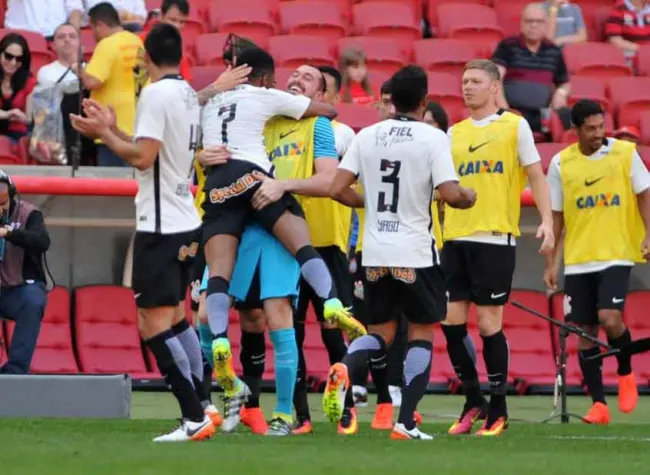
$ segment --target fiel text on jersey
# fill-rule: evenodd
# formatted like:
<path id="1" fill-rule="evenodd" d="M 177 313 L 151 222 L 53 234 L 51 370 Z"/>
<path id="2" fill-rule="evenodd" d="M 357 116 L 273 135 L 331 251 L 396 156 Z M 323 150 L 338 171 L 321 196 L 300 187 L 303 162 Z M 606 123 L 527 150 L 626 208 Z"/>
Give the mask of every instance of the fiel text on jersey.
<path id="1" fill-rule="evenodd" d="M 382 128 L 377 129 L 376 137 L 376 146 L 389 147 L 396 144 L 408 142 L 412 142 L 414 139 L 411 126 L 391 126 L 387 132 Z"/>
<path id="2" fill-rule="evenodd" d="M 474 160 L 476 161 L 462 162 L 458 168 L 458 173 L 460 176 L 464 176 L 489 173 L 494 174 L 504 174 L 504 165 L 502 160 Z"/>

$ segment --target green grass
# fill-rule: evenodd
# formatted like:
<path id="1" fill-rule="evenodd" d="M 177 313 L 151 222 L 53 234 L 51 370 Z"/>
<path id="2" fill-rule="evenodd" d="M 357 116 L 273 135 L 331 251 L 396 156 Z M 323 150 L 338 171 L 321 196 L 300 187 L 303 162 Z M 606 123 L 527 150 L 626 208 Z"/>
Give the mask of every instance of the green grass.
<path id="1" fill-rule="evenodd" d="M 452 438 L 443 434 L 462 404 L 462 398 L 451 396 L 427 396 L 419 407 L 426 421 L 422 429 L 440 436 L 432 442 L 396 442 L 389 440 L 387 432 L 370 431 L 369 424 L 375 405 L 360 409 L 361 430 L 357 437 L 336 436 L 335 427 L 322 421 L 319 396 L 311 397 L 311 403 L 315 421 L 315 435 L 302 437 L 270 438 L 251 435 L 245 428 L 232 435 L 219 435 L 207 443 L 153 445 L 152 437 L 172 429 L 177 411 L 172 396 L 167 393 L 133 393 L 132 420 L 103 421 L 97 420 L 0 419 L 0 475 L 42 474 L 47 475 L 145 475 L 218 473 L 223 475 L 274 474 L 337 475 L 428 474 L 490 474 L 506 475 L 523 473 L 527 475 L 647 473 L 650 455 L 650 398 L 642 398 L 634 415 L 621 415 L 617 410 L 615 397 L 609 398 L 614 423 L 607 427 L 588 426 L 575 421 L 568 425 L 532 423 L 548 416 L 552 408 L 552 399 L 548 397 L 509 397 L 510 416 L 514 421 L 504 437 L 499 439 Z M 573 397 L 568 399 L 571 411 L 582 415 L 590 404 L 586 397 Z M 273 402 L 273 394 L 263 394 L 264 411 L 269 415 Z"/>

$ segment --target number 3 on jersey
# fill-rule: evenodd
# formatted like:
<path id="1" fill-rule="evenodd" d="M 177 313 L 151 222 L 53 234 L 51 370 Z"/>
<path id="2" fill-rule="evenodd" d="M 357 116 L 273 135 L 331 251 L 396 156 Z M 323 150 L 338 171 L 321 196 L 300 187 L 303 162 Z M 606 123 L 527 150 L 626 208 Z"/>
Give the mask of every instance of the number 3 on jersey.
<path id="1" fill-rule="evenodd" d="M 228 124 L 234 120 L 236 116 L 237 103 L 232 104 L 223 106 L 219 108 L 218 113 L 218 117 L 223 117 L 221 135 L 222 133 L 222 143 L 227 146 L 228 142 Z"/>
<path id="2" fill-rule="evenodd" d="M 401 166 L 401 162 L 398 160 L 392 161 L 385 159 L 381 159 L 380 164 L 380 170 L 382 173 L 382 183 L 387 183 L 392 185 L 392 195 L 389 205 L 386 201 L 386 192 L 382 191 L 378 193 L 378 199 L 377 212 L 383 212 L 387 211 L 389 212 L 396 213 L 398 209 L 399 197 L 399 174 Z"/>

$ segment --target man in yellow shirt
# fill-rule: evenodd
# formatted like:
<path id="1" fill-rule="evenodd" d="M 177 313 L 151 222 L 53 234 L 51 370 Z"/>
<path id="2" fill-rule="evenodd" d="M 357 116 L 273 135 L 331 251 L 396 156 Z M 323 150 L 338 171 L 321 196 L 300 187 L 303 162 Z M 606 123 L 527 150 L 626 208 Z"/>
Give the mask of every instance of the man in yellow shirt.
<path id="1" fill-rule="evenodd" d="M 88 65 L 82 70 L 78 72 L 85 88 L 91 91 L 90 97 L 103 105 L 112 107 L 116 115 L 118 128 L 127 135 L 133 135 L 134 131 L 136 100 L 136 82 L 133 72 L 139 53 L 143 46 L 138 36 L 122 28 L 117 10 L 109 3 L 104 2 L 92 7 L 88 13 L 93 34 L 98 42 Z M 98 141 L 98 166 L 128 166 L 125 162 L 102 143 Z"/>
<path id="2" fill-rule="evenodd" d="M 461 186 L 475 189 L 478 197 L 475 206 L 467 210 L 446 208 L 443 234 L 445 242 L 442 254 L 442 265 L 446 280 L 449 299 L 447 316 L 442 326 L 450 359 L 465 390 L 466 402 L 460 417 L 448 431 L 453 435 L 470 433 L 475 420 L 487 418 L 477 435 L 488 436 L 500 435 L 508 426 L 506 398 L 509 351 L 503 328 L 503 307 L 509 297 L 515 265 L 515 238 L 519 236 L 520 198 L 527 176 L 542 220 L 536 236 L 544 240 L 539 253 L 545 254 L 552 251 L 554 242 L 549 192 L 530 126 L 523 117 L 498 109 L 496 101 L 500 86 L 500 74 L 496 64 L 487 60 L 474 60 L 466 65 L 462 80 L 463 96 L 471 117 L 453 126 L 449 132 L 453 157 Z M 477 306 L 479 332 L 483 341 L 483 354 L 490 383 L 491 398 L 488 406 L 481 394 L 475 364 L 465 342 L 469 310 L 472 304 Z"/>
<path id="3" fill-rule="evenodd" d="M 635 262 L 645 262 L 650 256 L 650 175 L 632 143 L 604 137 L 604 113 L 599 104 L 585 99 L 576 103 L 572 110 L 572 122 L 576 128 L 579 142 L 568 147 L 552 158 L 548 173 L 548 181 L 551 193 L 554 233 L 558 237 L 566 227 L 564 247 L 564 310 L 566 320 L 578 325 L 593 336 L 597 336 L 601 326 L 605 330 L 611 347 L 618 348 L 631 342 L 631 335 L 622 318 L 631 270 Z M 599 353 L 601 349 L 588 340 L 579 339 L 579 363 L 593 404 L 584 421 L 595 424 L 609 424 L 610 414 L 605 398 L 600 360 L 588 360 Z M 622 413 L 632 412 L 639 398 L 630 355 L 623 353 L 617 355 L 618 364 L 619 408 Z M 548 289 L 557 290 L 560 250 L 556 249 L 554 255 L 548 256 L 544 279 Z"/>

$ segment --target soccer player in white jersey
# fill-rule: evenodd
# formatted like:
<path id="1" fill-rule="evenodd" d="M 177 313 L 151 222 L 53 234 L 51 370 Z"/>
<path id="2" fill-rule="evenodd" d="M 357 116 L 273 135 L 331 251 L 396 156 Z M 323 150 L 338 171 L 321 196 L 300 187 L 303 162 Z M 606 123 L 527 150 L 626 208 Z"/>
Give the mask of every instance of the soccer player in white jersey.
<path id="1" fill-rule="evenodd" d="M 210 329 L 213 335 L 213 357 L 216 363 L 229 354 L 226 334 L 230 301 L 228 290 L 240 237 L 247 222 L 255 220 L 278 238 L 299 263 L 302 275 L 323 302 L 325 317 L 346 329 L 360 327 L 343 306 L 338 298 L 332 277 L 324 261 L 312 245 L 304 215 L 296 199 L 288 192 L 280 192 L 269 201 L 267 192 L 263 203 L 254 198 L 255 192 L 264 187 L 264 179 L 272 177 L 273 167 L 267 156 L 263 136 L 263 129 L 267 120 L 276 115 L 285 115 L 295 119 L 318 116 L 335 117 L 336 110 L 327 104 L 314 102 L 308 98 L 273 89 L 275 66 L 272 56 L 259 48 L 251 47 L 243 51 L 237 59 L 238 64 L 246 64 L 251 68 L 249 83 L 213 97 L 204 107 L 202 117 L 203 145 L 206 149 L 218 145 L 226 145 L 231 157 L 227 162 L 208 171 L 205 188 L 206 198 L 204 203 L 203 238 L 210 278 L 208 282 L 206 304 Z M 243 384 L 234 399 L 244 399 L 251 391 Z"/>
<path id="2" fill-rule="evenodd" d="M 135 137 L 128 137 L 115 128 L 115 115 L 94 101 L 84 101 L 87 118 L 71 115 L 72 125 L 82 134 L 101 139 L 106 146 L 135 168 L 139 189 L 135 200 L 137 225 L 134 245 L 133 288 L 139 313 L 139 328 L 143 339 L 154 355 L 158 366 L 178 401 L 182 415 L 180 426 L 168 434 L 155 438 L 156 442 L 176 442 L 204 440 L 214 435 L 216 429 L 201 403 L 206 399 L 202 382 L 201 350 L 196 334 L 184 317 L 184 310 L 178 306 L 184 298 L 189 281 L 188 276 L 192 258 L 198 245 L 196 237 L 200 222 L 189 186 L 189 175 L 200 132 L 200 112 L 196 92 L 179 76 L 179 66 L 182 54 L 182 41 L 179 31 L 172 25 L 159 24 L 152 29 L 145 41 L 145 61 L 152 83 L 142 93 L 137 107 Z"/>
<path id="3" fill-rule="evenodd" d="M 370 333 L 352 342 L 343 361 L 331 366 L 323 402 L 324 411 L 331 421 L 338 421 L 346 407 L 353 407 L 353 400 L 349 374 L 369 361 L 385 357 L 386 348 L 394 338 L 397 320 L 403 312 L 409 323 L 409 340 L 404 366 L 404 384 L 399 417 L 390 437 L 396 439 L 433 439 L 416 428 L 414 412 L 427 387 L 431 367 L 434 324 L 445 318 L 447 302 L 444 282 L 432 232 L 431 204 L 435 188 L 450 206 L 465 208 L 473 206 L 476 196 L 473 190 L 460 188 L 454 167 L 448 140 L 444 133 L 421 122 L 428 95 L 426 72 L 417 66 L 406 66 L 392 77 L 392 99 L 397 113 L 394 117 L 362 130 L 357 136 L 340 164 L 331 189 L 333 198 L 351 207 L 365 207 L 365 220 L 362 262 L 368 282 L 365 291 Z M 352 187 L 359 177 L 365 194 L 361 197 Z"/>

